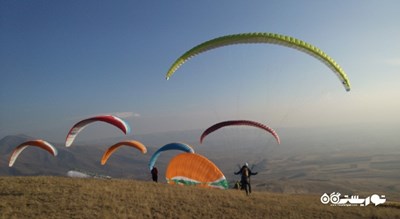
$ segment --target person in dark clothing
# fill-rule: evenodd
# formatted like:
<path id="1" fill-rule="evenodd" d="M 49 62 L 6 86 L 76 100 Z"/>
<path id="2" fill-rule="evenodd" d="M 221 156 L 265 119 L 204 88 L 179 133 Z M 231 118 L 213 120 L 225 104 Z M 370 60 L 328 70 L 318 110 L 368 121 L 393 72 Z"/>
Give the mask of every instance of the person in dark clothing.
<path id="1" fill-rule="evenodd" d="M 153 167 L 151 171 L 152 179 L 154 182 L 158 182 L 158 169 L 155 167 Z"/>
<path id="2" fill-rule="evenodd" d="M 248 168 L 248 163 L 245 163 L 241 168 L 239 171 L 234 173 L 236 175 L 241 174 L 241 186 L 246 190 L 246 194 L 249 195 L 251 192 L 250 176 L 252 175 L 256 175 L 259 173 L 255 172 L 253 173 L 249 167 Z"/>

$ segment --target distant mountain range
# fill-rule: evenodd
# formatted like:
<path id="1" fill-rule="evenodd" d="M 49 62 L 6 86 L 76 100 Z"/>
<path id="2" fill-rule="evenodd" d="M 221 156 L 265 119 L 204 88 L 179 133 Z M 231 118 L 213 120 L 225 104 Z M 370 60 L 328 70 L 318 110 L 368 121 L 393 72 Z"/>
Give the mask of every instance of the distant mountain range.
<path id="1" fill-rule="evenodd" d="M 288 193 L 330 193 L 336 191 L 344 193 L 351 193 L 355 191 L 367 193 L 381 191 L 396 197 L 400 198 L 400 176 L 397 172 L 400 168 L 400 153 L 394 140 L 384 142 L 370 141 L 371 137 L 366 135 L 354 137 L 354 133 L 322 131 L 307 129 L 287 129 L 277 130 L 283 143 L 279 146 L 272 136 L 258 130 L 248 129 L 230 129 L 222 130 L 217 134 L 212 134 L 206 138 L 203 144 L 198 143 L 202 130 L 195 130 L 176 132 L 171 132 L 103 139 L 89 142 L 76 142 L 69 148 L 65 147 L 64 143 L 51 142 L 58 150 L 58 156 L 54 157 L 45 151 L 32 147 L 22 152 L 12 168 L 8 167 L 8 160 L 12 150 L 21 143 L 36 138 L 31 136 L 21 135 L 6 136 L 0 140 L 0 175 L 6 176 L 50 175 L 65 176 L 69 170 L 87 171 L 91 173 L 109 176 L 116 178 L 133 178 L 139 180 L 151 180 L 148 164 L 150 157 L 157 149 L 166 144 L 174 142 L 183 142 L 192 145 L 196 152 L 205 156 L 215 163 L 225 175 L 232 185 L 240 177 L 233 174 L 244 162 L 248 162 L 253 169 L 260 174 L 252 177 L 252 182 L 254 189 Z M 148 150 L 147 154 L 141 154 L 138 150 L 128 147 L 123 147 L 112 155 L 105 166 L 101 166 L 100 160 L 106 148 L 118 142 L 127 139 L 138 140 L 144 144 Z M 156 164 L 159 170 L 159 177 L 163 183 L 165 174 L 169 160 L 181 151 L 169 151 L 162 154 Z"/>

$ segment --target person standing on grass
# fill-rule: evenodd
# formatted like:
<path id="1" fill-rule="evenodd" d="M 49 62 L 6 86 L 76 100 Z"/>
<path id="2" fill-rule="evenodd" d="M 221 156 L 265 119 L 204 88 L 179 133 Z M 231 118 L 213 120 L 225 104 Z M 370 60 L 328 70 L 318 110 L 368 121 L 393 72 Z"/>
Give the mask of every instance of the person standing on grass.
<path id="1" fill-rule="evenodd" d="M 256 175 L 259 173 L 255 172 L 254 174 L 248 166 L 248 163 L 246 162 L 241 168 L 239 171 L 234 173 L 236 175 L 241 174 L 241 184 L 242 188 L 244 188 L 246 192 L 246 195 L 249 195 L 251 192 L 250 176 L 252 175 Z"/>
<path id="2" fill-rule="evenodd" d="M 152 179 L 154 182 L 158 182 L 158 169 L 155 167 L 153 167 L 151 171 Z"/>

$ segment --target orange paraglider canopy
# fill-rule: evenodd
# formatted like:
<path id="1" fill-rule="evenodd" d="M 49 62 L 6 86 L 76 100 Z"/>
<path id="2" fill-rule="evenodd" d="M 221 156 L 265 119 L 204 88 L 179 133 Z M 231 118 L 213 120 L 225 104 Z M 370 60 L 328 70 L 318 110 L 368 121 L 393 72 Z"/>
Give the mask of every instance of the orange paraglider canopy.
<path id="1" fill-rule="evenodd" d="M 170 162 L 167 168 L 166 175 L 167 182 L 170 184 L 193 185 L 203 187 L 215 188 L 226 189 L 228 188 L 228 183 L 224 175 L 214 163 L 209 160 L 205 157 L 198 154 L 186 153 L 181 153 L 173 158 Z"/>
<path id="2" fill-rule="evenodd" d="M 31 140 L 33 141 L 28 141 L 21 144 L 16 147 L 13 151 L 11 157 L 10 155 L 9 163 L 9 167 L 12 167 L 14 163 L 22 151 L 26 149 L 29 146 L 33 146 L 38 147 L 44 150 L 45 150 L 54 156 L 57 156 L 57 150 L 54 146 L 47 142 L 43 140 Z"/>
<path id="3" fill-rule="evenodd" d="M 105 164 L 113 152 L 114 153 L 119 147 L 124 146 L 128 146 L 133 147 L 139 150 L 144 154 L 147 153 L 147 149 L 142 143 L 137 141 L 132 140 L 130 141 L 123 141 L 115 144 L 108 148 L 106 152 L 103 155 L 101 162 L 102 165 L 106 165 Z"/>

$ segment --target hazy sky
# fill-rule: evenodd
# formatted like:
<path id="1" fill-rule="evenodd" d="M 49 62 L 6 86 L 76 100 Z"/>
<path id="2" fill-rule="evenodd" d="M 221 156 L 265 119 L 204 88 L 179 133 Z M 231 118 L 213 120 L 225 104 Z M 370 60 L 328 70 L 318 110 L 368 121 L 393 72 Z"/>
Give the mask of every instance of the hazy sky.
<path id="1" fill-rule="evenodd" d="M 127 120 L 132 128 L 133 134 L 139 134 L 173 130 L 204 129 L 217 122 L 227 119 L 250 119 L 265 123 L 276 129 L 287 126 L 342 127 L 382 126 L 400 128 L 400 1 L 366 1 L 362 0 L 324 1 L 214 1 L 22 1 L 5 0 L 0 2 L 0 138 L 8 135 L 21 133 L 62 143 L 71 125 L 87 117 L 102 114 L 114 114 Z M 201 54 L 184 64 L 169 81 L 165 81 L 165 75 L 171 64 L 186 51 L 198 44 L 216 37 L 245 32 L 273 32 L 295 37 L 315 45 L 335 59 L 347 74 L 353 89 L 347 93 L 332 71 L 315 58 L 293 49 L 269 44 L 239 45 L 221 48 Z M 98 133 L 120 134 L 119 130 L 97 124 L 85 134 L 88 139 Z"/>

